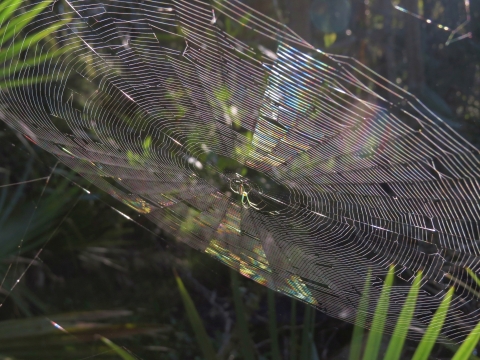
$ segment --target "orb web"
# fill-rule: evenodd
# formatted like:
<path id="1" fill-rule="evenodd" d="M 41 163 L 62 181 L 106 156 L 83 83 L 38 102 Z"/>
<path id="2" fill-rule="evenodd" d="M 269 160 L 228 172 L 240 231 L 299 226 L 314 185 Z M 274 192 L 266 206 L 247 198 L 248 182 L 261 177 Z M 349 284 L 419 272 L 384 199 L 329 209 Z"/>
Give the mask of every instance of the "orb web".
<path id="1" fill-rule="evenodd" d="M 138 211 L 175 238 L 211 256 L 257 282 L 309 304 L 330 315 L 353 323 L 358 310 L 366 312 L 368 328 L 389 266 L 395 266 L 396 283 L 391 290 L 387 326 L 393 327 L 418 270 L 424 272 L 410 337 L 420 337 L 450 286 L 457 287 L 442 335 L 460 341 L 478 323 L 478 286 L 466 269 L 479 273 L 479 152 L 415 97 L 352 58 L 327 54 L 313 48 L 290 29 L 237 1 L 107 1 L 95 5 L 75 0 L 45 11 L 33 24 L 31 31 L 66 17 L 71 21 L 45 36 L 44 41 L 30 47 L 28 33 L 13 37 L 26 39 L 22 51 L 12 48 L 6 67 L 17 70 L 0 92 L 2 120 L 119 201 Z M 369 270 L 370 299 L 366 308 L 358 309 Z M 38 60 L 38 67 L 21 67 L 26 53 Z M 40 62 L 45 53 L 68 51 L 69 55 Z M 44 76 L 45 82 L 36 85 L 27 81 L 33 76 Z M 227 22 L 239 34 L 236 38 L 224 30 Z M 33 9 L 25 5 L 24 14 Z"/>

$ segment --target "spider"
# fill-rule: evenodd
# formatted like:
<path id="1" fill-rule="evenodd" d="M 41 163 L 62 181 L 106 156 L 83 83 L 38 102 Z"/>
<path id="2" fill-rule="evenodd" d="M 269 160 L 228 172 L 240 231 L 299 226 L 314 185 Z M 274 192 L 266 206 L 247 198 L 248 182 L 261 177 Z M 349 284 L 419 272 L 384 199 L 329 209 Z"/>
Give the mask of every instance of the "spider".
<path id="1" fill-rule="evenodd" d="M 230 182 L 230 189 L 235 193 L 241 195 L 241 203 L 244 208 L 252 208 L 258 211 L 263 209 L 266 205 L 260 207 L 260 203 L 256 203 L 250 200 L 249 195 L 252 189 L 252 186 L 248 180 L 244 178 L 237 174 L 237 178 L 231 179 Z"/>

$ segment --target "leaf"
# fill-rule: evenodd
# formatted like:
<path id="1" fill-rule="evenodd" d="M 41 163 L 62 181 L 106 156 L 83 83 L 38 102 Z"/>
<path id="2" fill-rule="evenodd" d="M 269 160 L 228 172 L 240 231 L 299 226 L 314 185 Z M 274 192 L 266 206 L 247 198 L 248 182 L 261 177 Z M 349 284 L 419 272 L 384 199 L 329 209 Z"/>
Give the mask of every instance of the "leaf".
<path id="1" fill-rule="evenodd" d="M 0 68 L 0 78 L 4 78 L 12 75 L 30 67 L 36 66 L 41 64 L 47 60 L 55 58 L 68 52 L 72 50 L 72 47 L 66 46 L 60 50 L 53 52 L 48 52 L 40 56 L 28 59 L 24 61 L 20 61 L 15 63 L 13 63 L 9 66 L 5 66 L 2 68 Z"/>
<path id="2" fill-rule="evenodd" d="M 123 359 L 126 360 L 137 360 L 136 358 L 131 355 L 126 351 L 108 339 L 102 336 L 100 338 L 103 343 L 104 343 L 109 347 Z"/>
<path id="3" fill-rule="evenodd" d="M 368 305 L 369 300 L 369 296 L 371 273 L 370 269 L 367 274 L 363 291 L 360 300 L 353 332 L 351 341 L 350 348 L 349 360 L 356 360 L 360 359 L 363 340 L 364 327 L 366 316 L 366 309 Z"/>
<path id="4" fill-rule="evenodd" d="M 178 274 L 174 271 L 176 280 L 180 293 L 183 302 L 186 309 L 188 318 L 193 329 L 199 346 L 202 352 L 204 357 L 208 360 L 216 358 L 216 354 L 211 342 L 196 308 L 193 301 L 190 296 L 181 279 Z"/>
<path id="5" fill-rule="evenodd" d="M 327 48 L 334 44 L 336 40 L 337 36 L 336 33 L 329 33 L 324 35 L 324 44 L 325 48 Z"/>
<path id="6" fill-rule="evenodd" d="M 51 25 L 47 28 L 43 30 L 33 34 L 27 37 L 23 40 L 15 43 L 7 48 L 6 50 L 0 51 L 0 62 L 4 62 L 12 58 L 20 52 L 25 49 L 36 44 L 37 43 L 48 35 L 56 30 L 70 21 L 70 19 L 65 19 L 55 23 Z"/>
<path id="7" fill-rule="evenodd" d="M 239 277 L 238 273 L 234 270 L 230 269 L 231 281 L 237 324 L 241 345 L 241 352 L 245 360 L 254 360 L 255 358 L 254 354 L 255 352 L 248 328 L 247 321 L 245 317 L 245 311 L 241 297 L 239 286 Z"/>
<path id="8" fill-rule="evenodd" d="M 380 349 L 381 341 L 382 340 L 384 327 L 388 312 L 390 291 L 394 280 L 394 267 L 390 266 L 389 270 L 382 289 L 373 318 L 371 330 L 367 342 L 363 359 L 366 360 L 376 360 Z"/>
<path id="9" fill-rule="evenodd" d="M 165 326 L 151 325 L 137 325 L 129 323 L 115 321 L 115 324 L 102 321 L 110 319 L 131 315 L 131 311 L 121 310 L 114 310 L 108 311 L 98 310 L 87 312 L 76 312 L 60 314 L 53 314 L 48 317 L 43 316 L 1 321 L 0 326 L 0 347 L 3 356 L 17 359 L 70 359 L 74 353 L 76 359 L 91 356 L 91 349 L 89 345 L 98 340 L 98 334 L 108 334 L 109 339 L 142 334 L 153 334 L 159 331 L 169 332 L 170 328 Z M 99 352 L 109 349 L 102 345 Z"/>
<path id="10" fill-rule="evenodd" d="M 23 0 L 4 0 L 0 2 L 0 26 L 3 26 L 3 24 L 10 16 L 21 4 Z"/>
<path id="11" fill-rule="evenodd" d="M 466 268 L 467 273 L 472 277 L 478 286 L 480 286 L 480 280 L 476 275 L 470 268 Z"/>
<path id="12" fill-rule="evenodd" d="M 412 360 L 427 360 L 439 334 L 443 326 L 449 307 L 451 301 L 453 296 L 454 290 L 452 286 L 442 301 L 439 307 L 435 313 L 426 331 L 413 356 Z"/>
<path id="13" fill-rule="evenodd" d="M 143 146 L 144 150 L 148 150 L 150 147 L 152 143 L 152 139 L 151 136 L 147 136 L 143 143 Z"/>
<path id="14" fill-rule="evenodd" d="M 28 11 L 12 20 L 5 25 L 0 27 L 0 45 L 2 45 L 17 33 L 18 33 L 24 28 L 39 14 L 49 5 L 52 3 L 52 0 L 47 0 L 39 3 Z"/>
<path id="15" fill-rule="evenodd" d="M 413 315 L 420 287 L 422 275 L 422 271 L 419 271 L 410 289 L 397 321 L 397 323 L 394 332 L 390 341 L 384 358 L 390 360 L 396 360 L 400 358 Z"/>
<path id="16" fill-rule="evenodd" d="M 467 338 L 462 344 L 453 357 L 452 360 L 460 360 L 469 359 L 478 342 L 480 339 L 480 321 L 476 326 L 470 333 Z"/>

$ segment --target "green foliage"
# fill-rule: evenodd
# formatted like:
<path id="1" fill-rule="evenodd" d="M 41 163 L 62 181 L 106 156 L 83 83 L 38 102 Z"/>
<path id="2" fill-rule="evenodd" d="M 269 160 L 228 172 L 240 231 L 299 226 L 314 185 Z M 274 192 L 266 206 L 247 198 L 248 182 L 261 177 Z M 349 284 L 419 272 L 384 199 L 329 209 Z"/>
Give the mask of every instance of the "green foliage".
<path id="1" fill-rule="evenodd" d="M 2 0 L 0 4 L 0 22 L 1 26 L 0 45 L 0 60 L 4 65 L 0 70 L 0 88 L 28 85 L 36 83 L 54 80 L 60 78 L 63 74 L 58 74 L 54 76 L 38 76 L 12 80 L 7 79 L 23 70 L 37 66 L 55 57 L 65 55 L 70 49 L 66 47 L 32 58 L 28 57 L 28 51 L 36 46 L 42 44 L 49 32 L 54 31 L 70 20 L 66 19 L 50 25 L 39 33 L 29 35 L 24 43 L 18 43 L 12 40 L 16 33 L 21 31 L 39 14 L 51 4 L 52 0 L 42 1 L 33 7 L 35 12 L 30 12 L 26 15 L 17 17 L 15 21 L 11 21 L 25 0 Z M 2 246 L 0 257 L 2 264 L 6 264 L 8 259 L 17 255 L 18 240 L 22 238 L 23 226 L 27 223 L 31 208 L 22 208 L 26 211 L 20 212 L 16 210 L 23 204 L 26 187 L 21 185 L 13 194 L 5 191 L 0 194 L 0 218 L 3 217 L 3 223 L 0 219 Z M 22 253 L 37 248 L 49 235 L 53 228 L 52 224 L 58 223 L 66 204 L 75 195 L 75 191 L 65 186 L 59 186 L 58 191 L 53 191 L 46 193 L 42 201 L 43 207 L 42 216 L 34 219 L 22 247 Z M 392 360 L 400 358 L 416 303 L 421 279 L 420 273 L 414 281 L 399 317 L 403 321 L 396 324 L 394 333 L 391 338 L 384 359 Z M 315 356 L 313 339 L 314 323 L 312 319 L 314 315 L 313 309 L 308 305 L 309 315 L 305 317 L 305 325 L 301 343 L 307 344 L 300 350 L 298 344 L 298 332 L 296 328 L 297 300 L 292 300 L 291 322 L 289 331 L 290 337 L 290 352 L 291 360 L 297 359 L 300 351 L 304 354 L 308 354 L 308 344 L 310 344 L 311 356 Z M 356 324 L 354 328 L 351 346 L 350 359 L 361 359 L 366 315 L 364 310 L 369 301 L 369 289 L 370 275 L 369 273 L 366 287 L 362 294 Z M 63 353 L 52 352 L 51 344 L 43 338 L 39 340 L 35 338 L 23 338 L 23 343 L 10 340 L 4 341 L 0 347 L 3 351 L 9 346 L 15 344 L 26 353 L 30 351 L 30 355 L 23 358 L 46 355 L 47 358 L 68 358 Z M 232 277 L 232 283 L 234 296 L 236 317 L 238 321 L 236 332 L 254 357 L 255 353 L 245 317 L 245 307 L 243 303 L 238 278 L 235 287 L 233 285 L 235 281 Z M 478 325 L 458 350 L 452 359 L 456 360 L 469 358 L 479 338 L 480 329 Z M 36 318 L 28 318 L 24 323 L 0 323 L 0 335 L 11 334 L 17 327 L 26 333 L 35 329 L 38 323 Z M 248 25 L 250 14 L 245 14 L 238 24 L 227 18 L 223 22 L 229 34 L 235 36 L 241 33 L 244 25 Z M 280 331 L 275 331 L 274 318 L 270 315 L 275 313 L 272 304 L 273 292 L 270 292 L 268 309 L 270 334 L 272 347 L 272 353 L 275 353 L 275 341 Z M 129 152 L 128 157 L 131 162 L 141 163 L 150 155 L 151 139 L 146 138 L 143 144 L 143 153 Z M 11 297 L 23 313 L 29 315 L 31 311 L 24 298 L 27 293 L 26 288 L 20 293 L 18 287 Z M 47 322 L 43 325 L 56 332 L 55 337 L 56 345 L 60 344 L 66 348 L 72 344 L 68 340 L 73 338 L 56 329 Z M 128 240 L 121 237 L 122 233 L 117 229 L 111 232 L 118 231 L 119 232 L 106 238 L 115 246 Z M 223 101 L 227 101 L 231 96 L 226 88 L 220 89 L 216 96 Z M 324 44 L 327 48 L 334 44 L 336 40 L 330 33 L 323 38 Z M 96 246 L 106 240 L 92 231 L 89 235 Z M 71 243 L 73 238 L 76 247 L 80 246 L 70 231 L 66 233 L 65 239 L 62 243 Z M 63 325 L 67 323 L 69 332 L 75 334 L 75 324 L 71 324 L 62 319 L 58 320 L 55 316 L 55 320 Z M 429 102 L 435 110 L 442 109 L 443 104 L 433 97 Z M 115 351 L 110 344 L 124 351 L 113 343 L 107 344 L 102 337 L 104 347 L 96 349 L 96 352 L 111 349 Z M 80 358 L 79 354 L 83 346 L 76 346 L 74 355 L 70 349 L 69 358 Z M 454 78 L 458 76 L 454 69 L 461 69 L 462 65 L 450 66 L 448 73 Z M 166 37 L 161 40 L 174 42 L 176 36 L 160 33 L 156 35 Z M 234 149 L 239 153 L 248 152 L 248 145 L 244 145 Z M 180 106 L 176 109 L 179 119 L 185 115 L 184 107 Z M 480 285 L 480 281 L 471 270 L 466 269 L 470 276 Z M 423 354 L 431 353 L 430 345 L 424 345 Z M 93 327 L 91 332 L 107 331 L 106 328 Z M 440 331 L 442 323 L 440 313 L 436 331 Z M 44 311 L 39 301 L 35 301 L 36 308 L 40 311 Z M 398 72 L 402 71 L 403 76 L 408 76 L 407 72 L 399 67 Z M 133 127 L 133 119 L 123 120 Z M 17 60 L 24 52 L 27 56 L 21 61 Z M 210 345 L 210 340 L 205 330 L 205 337 Z M 27 171 L 22 180 L 29 179 Z M 190 297 L 190 302 L 196 312 L 195 305 Z M 182 99 L 185 94 L 178 94 L 177 98 Z M 136 289 L 140 285 L 136 284 L 135 293 L 141 293 Z M 383 316 L 374 314 L 381 321 Z M 91 295 L 88 304 L 94 302 Z M 306 158 L 305 163 L 314 164 Z M 33 299 L 33 294 L 29 293 L 29 299 Z M 432 62 L 428 67 L 437 66 Z M 70 227 L 78 226 L 71 222 Z M 165 294 L 157 291 L 163 298 Z M 251 138 L 251 133 L 247 133 L 247 137 Z M 85 245 L 81 246 L 87 246 L 89 241 L 85 241 Z M 213 137 L 210 142 L 217 141 Z M 369 340 L 374 337 L 370 333 Z M 43 349 L 49 349 L 47 354 Z M 297 164 L 304 164 L 300 160 Z M 337 47 L 341 43 L 340 38 Z M 439 90 L 442 85 L 438 84 Z M 370 50 L 372 54 L 377 53 Z M 41 320 L 46 320 L 43 316 Z M 2 271 L 2 275 L 6 272 Z"/>
<path id="2" fill-rule="evenodd" d="M 102 356 L 109 349 L 98 345 L 98 334 L 107 334 L 111 338 L 120 338 L 127 337 L 137 334 L 143 334 L 157 332 L 161 327 L 145 325 L 141 326 L 128 323 L 113 323 L 105 322 L 132 315 L 129 311 L 121 310 L 101 311 L 77 312 L 50 315 L 48 318 L 44 316 L 10 320 L 0 322 L 0 358 L 13 357 L 21 359 L 36 359 L 40 358 L 59 359 L 76 359 L 92 355 L 92 349 L 89 345 L 97 344 L 95 351 L 100 359 L 111 358 Z M 125 351 L 101 336 L 103 342 L 120 355 L 122 353 L 115 350 L 118 348 L 129 356 Z M 133 359 L 133 357 L 122 357 L 126 359 Z"/>
<path id="3" fill-rule="evenodd" d="M 452 286 L 442 301 L 439 307 L 435 313 L 426 331 L 413 356 L 412 360 L 427 360 L 442 328 L 454 293 L 454 289 Z"/>
<path id="4" fill-rule="evenodd" d="M 137 165 L 138 164 L 143 165 L 147 161 L 151 154 L 152 138 L 151 136 L 147 136 L 143 142 L 142 145 L 143 152 L 142 154 L 138 154 L 130 150 L 127 150 L 127 158 L 129 162 L 129 164 L 133 165 Z"/>
<path id="5" fill-rule="evenodd" d="M 100 338 L 103 343 L 105 344 L 117 354 L 124 360 L 136 360 L 136 358 L 131 355 L 126 351 L 114 343 L 110 340 L 102 336 Z"/>
<path id="6" fill-rule="evenodd" d="M 356 360 L 360 359 L 363 340 L 364 328 L 366 317 L 366 310 L 368 306 L 371 274 L 371 271 L 368 271 L 364 287 L 357 312 L 357 315 L 354 327 L 350 350 L 349 360 Z"/>
<path id="7" fill-rule="evenodd" d="M 413 283 L 399 317 L 386 352 L 383 359 L 388 360 L 396 360 L 400 359 L 403 348 L 413 315 L 420 286 L 422 276 L 422 272 L 419 272 Z M 372 326 L 375 330 L 370 333 L 364 353 L 363 360 L 377 359 L 381 341 L 388 306 L 389 290 L 393 283 L 393 267 L 391 267 L 388 274 L 383 288 L 374 314 Z M 453 286 L 447 293 L 433 317 L 425 333 L 417 347 L 413 356 L 412 360 L 427 360 L 429 357 L 443 326 L 454 291 Z M 357 315 L 357 321 L 354 330 L 351 344 L 350 359 L 360 359 L 361 353 L 363 332 L 359 325 L 364 326 L 365 316 L 363 311 L 359 311 Z M 455 353 L 454 359 L 468 359 L 472 356 L 472 352 L 480 338 L 480 323 L 471 333 L 459 349 Z M 369 281 L 369 276 L 366 282 L 366 286 L 360 302 L 360 309 L 366 304 L 364 300 L 368 298 L 367 288 Z"/>
<path id="8" fill-rule="evenodd" d="M 337 34 L 335 33 L 328 33 L 324 35 L 324 42 L 325 48 L 327 48 L 331 46 L 335 43 L 337 36 Z"/>
<path id="9" fill-rule="evenodd" d="M 453 360 L 458 360 L 469 359 L 478 342 L 480 339 L 480 323 L 477 324 L 477 325 L 460 347 L 456 352 L 452 359 Z"/>
<path id="10" fill-rule="evenodd" d="M 49 34 L 57 30 L 71 21 L 69 17 L 55 22 L 42 30 L 29 34 L 23 39 L 10 42 L 14 36 L 25 29 L 35 18 L 39 14 L 52 4 L 53 0 L 48 0 L 40 2 L 26 12 L 21 15 L 14 17 L 15 12 L 24 1 L 20 0 L 3 0 L 0 6 L 0 63 L 5 64 L 0 71 L 0 88 L 21 86 L 53 80 L 62 76 L 60 73 L 53 77 L 39 76 L 41 75 L 27 77 L 20 80 L 5 81 L 11 76 L 27 68 L 37 66 L 46 61 L 61 56 L 70 50 L 68 46 L 58 51 L 53 50 L 36 57 L 28 57 L 22 61 L 13 61 L 13 58 L 21 53 L 21 52 L 32 48 L 47 38 Z M 8 66 L 9 61 L 12 61 Z"/>
<path id="11" fill-rule="evenodd" d="M 148 157 L 150 154 L 150 148 L 152 143 L 152 139 L 151 136 L 147 136 L 144 141 L 143 143 L 144 155 L 144 156 Z"/>
<path id="12" fill-rule="evenodd" d="M 394 281 L 394 269 L 392 265 L 389 270 L 373 316 L 372 328 L 376 330 L 369 333 L 365 349 L 362 353 L 363 341 L 363 329 L 365 325 L 367 304 L 368 306 L 371 273 L 369 271 L 363 292 L 350 346 L 350 359 L 358 359 L 362 357 L 364 360 L 377 359 L 384 334 L 384 329 L 389 303 L 390 290 Z M 386 360 L 396 360 L 400 359 L 413 316 L 422 278 L 421 270 L 417 275 L 410 289 L 390 340 L 385 354 L 382 358 Z M 413 360 L 427 360 L 429 357 L 443 326 L 453 294 L 455 289 L 451 288 L 446 295 L 433 317 L 421 341 L 417 346 Z M 240 349 L 245 359 L 255 359 L 255 352 L 245 316 L 245 309 L 241 298 L 238 274 L 231 269 L 232 286 L 238 334 L 240 338 Z M 315 360 L 319 358 L 314 341 L 315 319 L 315 309 L 307 304 L 305 308 L 300 350 L 300 360 Z M 277 340 L 278 332 L 273 315 L 275 313 L 274 292 L 269 290 L 267 297 L 269 319 L 270 339 L 272 346 L 271 359 L 281 359 Z M 472 353 L 480 338 L 480 324 L 478 324 L 459 349 L 451 348 L 456 351 L 453 360 L 461 360 L 473 358 Z M 296 300 L 292 300 L 290 350 L 290 360 L 297 359 L 297 345 L 295 328 L 296 324 Z M 204 334 L 202 338 L 197 337 L 200 347 L 209 342 L 204 328 L 197 313 L 194 319 L 189 313 L 190 320 L 194 328 L 203 329 Z M 188 308 L 196 309 L 184 286 L 181 290 L 191 303 L 185 305 L 187 313 L 192 312 Z"/>
<path id="13" fill-rule="evenodd" d="M 209 360 L 213 360 L 216 358 L 215 351 L 213 347 L 200 317 L 194 303 L 191 298 L 181 279 L 175 271 L 175 277 L 180 294 L 184 305 L 187 312 L 187 316 L 190 322 L 201 350 L 205 359 Z"/>
<path id="14" fill-rule="evenodd" d="M 383 287 L 377 305 L 373 319 L 372 326 L 373 331 L 370 332 L 364 354 L 364 360 L 373 360 L 377 359 L 380 348 L 384 327 L 388 312 L 390 291 L 394 278 L 394 268 L 392 265 L 389 270 Z"/>
<path id="15" fill-rule="evenodd" d="M 466 268 L 467 273 L 472 277 L 478 286 L 480 286 L 480 280 L 472 270 L 468 268 Z"/>
<path id="16" fill-rule="evenodd" d="M 422 270 L 417 275 L 413 283 L 401 312 L 396 326 L 385 355 L 385 359 L 396 360 L 400 358 L 404 343 L 405 343 L 407 333 L 413 316 L 417 298 L 419 292 L 422 275 Z"/>
<path id="17" fill-rule="evenodd" d="M 0 258 L 5 258 L 13 255 L 17 255 L 18 249 L 18 241 L 23 239 L 23 245 L 20 251 L 22 252 L 33 249 L 47 240 L 54 228 L 52 224 L 65 214 L 66 207 L 73 196 L 79 193 L 78 189 L 67 186 L 69 182 L 65 181 L 60 183 L 56 189 L 45 195 L 39 205 L 40 211 L 45 212 L 40 216 L 34 217 L 31 221 L 27 233 L 25 227 L 22 228 L 17 226 L 18 222 L 25 224 L 29 224 L 28 220 L 36 209 L 23 203 L 23 197 L 26 190 L 24 185 L 20 185 L 11 196 L 7 189 L 3 189 L 1 198 L 6 200 L 0 208 L 0 226 L 2 229 L 2 248 L 0 254 Z M 25 205 L 23 213 L 18 212 L 20 205 Z"/>

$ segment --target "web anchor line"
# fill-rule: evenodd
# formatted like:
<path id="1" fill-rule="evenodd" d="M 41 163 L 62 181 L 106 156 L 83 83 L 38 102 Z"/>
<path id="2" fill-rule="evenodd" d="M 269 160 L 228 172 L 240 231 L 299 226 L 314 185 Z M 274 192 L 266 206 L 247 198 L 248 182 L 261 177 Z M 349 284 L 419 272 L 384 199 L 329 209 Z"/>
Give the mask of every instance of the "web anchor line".
<path id="1" fill-rule="evenodd" d="M 440 29 L 450 33 L 450 34 L 445 44 L 447 46 L 455 42 L 468 38 L 472 38 L 472 31 L 456 36 L 460 32 L 464 30 L 471 21 L 470 6 L 470 0 L 464 0 L 465 9 L 466 15 L 466 20 L 464 21 L 454 29 L 434 21 L 419 14 L 410 11 L 398 5 L 395 5 L 392 1 L 392 6 L 397 10 L 407 14 L 425 22 L 425 23 L 433 25 Z"/>

